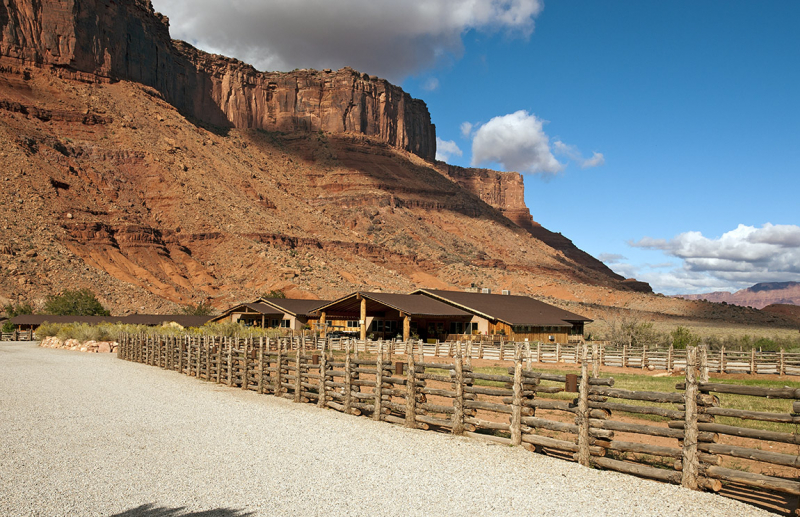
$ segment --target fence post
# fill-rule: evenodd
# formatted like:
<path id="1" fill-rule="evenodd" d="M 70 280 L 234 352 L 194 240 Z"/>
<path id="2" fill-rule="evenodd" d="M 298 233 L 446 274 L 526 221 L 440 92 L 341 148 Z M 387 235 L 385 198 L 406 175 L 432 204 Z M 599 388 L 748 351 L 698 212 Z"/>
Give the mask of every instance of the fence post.
<path id="1" fill-rule="evenodd" d="M 579 387 L 579 392 L 577 412 L 578 426 L 578 462 L 584 466 L 591 466 L 589 447 L 589 409 L 588 404 L 589 386 L 588 365 L 587 361 L 588 357 L 588 348 L 584 343 L 581 349 L 581 377 Z"/>
<path id="2" fill-rule="evenodd" d="M 220 337 L 219 344 L 217 344 L 217 340 L 215 336 L 212 341 L 216 350 L 217 359 L 216 362 L 216 375 L 215 380 L 217 384 L 221 384 L 222 366 L 222 357 L 223 345 L 223 341 Z"/>
<path id="3" fill-rule="evenodd" d="M 667 365 L 666 367 L 667 371 L 671 371 L 673 370 L 673 366 L 674 356 L 673 358 L 674 350 L 674 345 L 670 344 L 668 351 L 667 361 Z"/>
<path id="4" fill-rule="evenodd" d="M 257 392 L 260 394 L 263 394 L 263 387 L 264 365 L 264 338 L 260 336 L 259 341 L 258 368 Z"/>
<path id="5" fill-rule="evenodd" d="M 720 373 L 725 373 L 725 348 L 723 345 L 720 350 L 719 365 L 720 363 Z"/>
<path id="6" fill-rule="evenodd" d="M 643 370 L 647 368 L 648 357 L 647 356 L 647 346 L 648 345 L 644 344 L 642 349 L 641 364 L 641 369 L 644 369 Z"/>
<path id="7" fill-rule="evenodd" d="M 515 446 L 521 445 L 521 428 L 522 406 L 522 365 L 521 348 L 519 343 L 515 343 L 514 358 L 514 378 L 513 387 L 512 410 L 510 425 L 511 439 L 511 444 Z"/>
<path id="8" fill-rule="evenodd" d="M 702 345 L 699 349 L 699 382 L 705 383 L 709 381 L 708 354 L 707 345 Z"/>
<path id="9" fill-rule="evenodd" d="M 684 432 L 682 456 L 682 467 L 681 486 L 694 490 L 698 490 L 698 481 L 699 461 L 697 453 L 698 428 L 697 407 L 698 386 L 697 381 L 697 349 L 693 347 L 687 347 L 687 363 L 685 371 L 685 411 Z"/>
<path id="10" fill-rule="evenodd" d="M 750 374 L 752 375 L 756 375 L 757 373 L 757 367 L 755 357 L 756 352 L 754 347 L 751 349 L 750 366 Z"/>
<path id="11" fill-rule="evenodd" d="M 469 369 L 471 369 L 472 365 L 472 351 L 473 343 L 470 339 L 470 341 L 467 341 L 466 348 L 466 364 Z"/>
<path id="12" fill-rule="evenodd" d="M 326 347 L 328 340 L 327 338 L 322 341 L 322 348 L 319 367 L 319 385 L 318 390 L 319 394 L 318 403 L 318 407 L 323 408 L 327 407 L 327 395 L 325 381 L 326 383 L 327 369 L 327 354 Z"/>
<path id="13" fill-rule="evenodd" d="M 296 402 L 300 402 L 301 400 L 302 383 L 301 382 L 301 350 L 304 346 L 304 341 L 298 344 L 295 356 L 295 383 L 294 392 L 295 390 L 293 401 Z"/>
<path id="14" fill-rule="evenodd" d="M 212 361 L 211 356 L 211 346 L 209 342 L 208 336 L 204 336 L 203 340 L 204 342 L 204 346 L 206 357 L 206 375 L 205 377 L 207 381 L 211 380 Z"/>
<path id="15" fill-rule="evenodd" d="M 411 343 L 408 358 L 406 377 L 406 404 L 405 427 L 413 429 L 416 428 L 416 388 L 415 365 L 413 350 L 413 343 Z"/>
<path id="16" fill-rule="evenodd" d="M 282 392 L 282 364 L 283 360 L 282 357 L 282 348 L 283 346 L 280 339 L 276 340 L 277 352 L 277 356 L 275 370 L 275 381 L 274 394 L 277 396 L 281 396 Z"/>
<path id="17" fill-rule="evenodd" d="M 454 410 L 452 424 L 452 434 L 457 435 L 463 434 L 464 430 L 464 385 L 462 349 L 460 340 L 456 345 L 454 359 L 455 381 L 455 397 L 453 402 L 454 406 Z"/>
<path id="18" fill-rule="evenodd" d="M 785 375 L 785 361 L 784 350 L 785 349 L 781 348 L 779 354 L 778 374 L 781 376 Z"/>
<path id="19" fill-rule="evenodd" d="M 183 337 L 181 337 L 179 345 L 178 366 L 178 372 L 182 374 L 183 372 L 183 359 L 184 353 L 183 355 L 184 342 Z"/>
<path id="20" fill-rule="evenodd" d="M 526 368 L 527 370 L 531 370 L 532 366 L 532 362 L 530 342 L 529 342 L 526 337 L 525 345 L 526 363 Z"/>
<path id="21" fill-rule="evenodd" d="M 537 341 L 537 363 L 542 363 L 541 354 L 541 349 L 542 343 L 539 341 Z"/>
<path id="22" fill-rule="evenodd" d="M 352 385 L 351 368 L 351 344 L 348 340 L 345 353 L 344 376 L 344 411 L 347 415 L 351 413 L 352 401 L 352 391 L 351 383 Z M 357 342 L 356 347 L 357 349 Z"/>
<path id="23" fill-rule="evenodd" d="M 592 377 L 595 378 L 599 377 L 600 363 L 599 359 L 598 346 L 596 343 L 592 343 Z"/>
<path id="24" fill-rule="evenodd" d="M 560 363 L 561 361 L 561 347 L 560 343 L 556 343 L 556 363 Z"/>
<path id="25" fill-rule="evenodd" d="M 383 348 L 384 344 L 382 339 L 377 342 L 376 369 L 376 376 L 374 392 L 374 404 L 373 419 L 379 422 L 381 418 L 382 406 L 383 360 Z"/>

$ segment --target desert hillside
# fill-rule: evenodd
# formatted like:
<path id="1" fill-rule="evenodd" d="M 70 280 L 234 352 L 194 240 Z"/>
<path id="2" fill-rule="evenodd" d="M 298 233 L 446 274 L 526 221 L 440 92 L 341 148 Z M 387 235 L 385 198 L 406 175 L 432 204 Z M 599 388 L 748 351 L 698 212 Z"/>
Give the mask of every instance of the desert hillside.
<path id="1" fill-rule="evenodd" d="M 35 303 L 64 288 L 91 287 L 113 312 L 172 312 L 187 304 L 208 300 L 219 309 L 277 288 L 294 297 L 333 298 L 360 288 L 407 292 L 418 287 L 459 289 L 477 285 L 547 299 L 593 318 L 620 311 L 636 311 L 660 318 L 671 316 L 786 325 L 780 314 L 653 295 L 648 285 L 621 278 L 563 236 L 536 224 L 525 203 L 521 174 L 454 167 L 435 161 L 435 130 L 424 104 L 382 79 L 348 69 L 263 74 L 238 61 L 205 53 L 169 38 L 167 22 L 145 0 L 69 2 L 10 0 L 0 21 L 0 161 L 5 200 L 0 206 L 0 301 L 27 300 Z"/>

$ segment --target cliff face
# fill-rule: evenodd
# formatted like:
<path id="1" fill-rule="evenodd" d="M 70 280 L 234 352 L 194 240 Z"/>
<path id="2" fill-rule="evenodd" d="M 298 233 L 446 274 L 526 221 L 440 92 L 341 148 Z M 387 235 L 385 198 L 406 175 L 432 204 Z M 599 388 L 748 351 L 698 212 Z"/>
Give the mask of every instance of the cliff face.
<path id="1" fill-rule="evenodd" d="M 477 196 L 483 201 L 497 209 L 507 218 L 552 248 L 561 252 L 570 259 L 605 275 L 614 280 L 623 281 L 623 277 L 615 273 L 603 263 L 577 247 L 571 240 L 559 233 L 552 232 L 543 227 L 533 219 L 524 200 L 524 186 L 522 174 L 514 172 L 501 172 L 487 169 L 465 168 L 437 162 L 437 167 L 440 172 Z M 641 292 L 652 292 L 651 286 L 644 282 L 638 282 L 631 279 L 620 283 L 623 288 Z"/>
<path id="2" fill-rule="evenodd" d="M 435 157 L 435 130 L 424 102 L 413 98 L 387 81 L 346 68 L 336 71 L 300 70 L 288 73 L 262 73 L 239 61 L 200 51 L 183 42 L 170 40 L 167 19 L 154 11 L 149 0 L 3 0 L 0 4 L 0 56 L 32 65 L 56 68 L 64 77 L 98 81 L 129 80 L 155 88 L 165 99 L 187 116 L 217 126 L 275 131 L 324 131 L 367 135 L 429 160 Z"/>

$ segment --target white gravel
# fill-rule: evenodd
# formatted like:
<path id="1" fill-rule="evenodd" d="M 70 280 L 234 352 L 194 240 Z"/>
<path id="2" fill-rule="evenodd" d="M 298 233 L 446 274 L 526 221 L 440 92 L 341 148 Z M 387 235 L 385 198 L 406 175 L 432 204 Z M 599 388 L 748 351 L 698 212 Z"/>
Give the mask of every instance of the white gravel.
<path id="1" fill-rule="evenodd" d="M 729 499 L 615 473 L 599 471 L 510 447 L 430 432 L 415 431 L 268 396 L 215 385 L 154 367 L 119 360 L 114 356 L 38 348 L 34 343 L 0 343 L 0 515 L 114 515 L 160 517 L 183 515 L 227 517 L 247 515 L 439 515 L 476 517 L 489 515 L 738 516 L 771 514 Z"/>

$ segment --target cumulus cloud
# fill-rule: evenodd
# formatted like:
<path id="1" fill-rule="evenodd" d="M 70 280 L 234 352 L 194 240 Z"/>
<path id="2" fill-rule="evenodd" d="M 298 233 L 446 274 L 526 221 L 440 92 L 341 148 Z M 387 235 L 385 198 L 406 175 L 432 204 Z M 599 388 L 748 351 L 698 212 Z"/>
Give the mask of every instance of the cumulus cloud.
<path id="1" fill-rule="evenodd" d="M 738 290 L 760 282 L 781 281 L 800 281 L 800 225 L 775 225 L 767 223 L 760 227 L 741 225 L 717 238 L 706 238 L 701 232 L 691 231 L 680 234 L 672 239 L 655 239 L 647 237 L 628 243 L 633 247 L 661 251 L 668 255 L 682 260 L 682 267 L 666 272 L 645 271 L 639 273 L 642 279 L 658 285 L 663 289 L 673 289 L 672 294 L 688 294 L 713 290 Z"/>
<path id="2" fill-rule="evenodd" d="M 495 117 L 475 130 L 472 146 L 472 166 L 497 163 L 507 170 L 526 173 L 555 174 L 563 170 L 565 166 L 554 157 L 551 151 L 548 137 L 543 130 L 544 122 L 526 111 L 521 110 L 511 114 Z"/>
<path id="3" fill-rule="evenodd" d="M 576 146 L 567 144 L 559 140 L 556 140 L 553 145 L 553 152 L 558 155 L 564 156 L 577 163 L 583 169 L 604 165 L 605 161 L 604 155 L 602 153 L 594 152 L 592 158 L 585 159 Z"/>
<path id="4" fill-rule="evenodd" d="M 205 50 L 236 57 L 263 70 L 289 70 L 295 68 L 337 68 L 348 66 L 398 82 L 406 76 L 435 66 L 440 59 L 463 54 L 462 34 L 470 30 L 490 32 L 500 31 L 516 37 L 528 37 L 534 29 L 535 19 L 543 9 L 542 0 L 411 0 L 400 2 L 385 0 L 298 0 L 290 1 L 268 0 L 240 0 L 233 2 L 214 0 L 153 0 L 154 7 L 170 17 L 172 37 L 185 40 Z"/>
<path id="5" fill-rule="evenodd" d="M 469 122 L 463 122 L 460 126 L 460 130 L 463 137 L 468 139 L 471 135 L 473 127 L 473 124 Z"/>
<path id="6" fill-rule="evenodd" d="M 453 156 L 462 156 L 463 152 L 454 141 L 446 141 L 436 136 L 437 149 L 436 154 L 436 160 L 447 162 Z"/>

